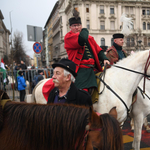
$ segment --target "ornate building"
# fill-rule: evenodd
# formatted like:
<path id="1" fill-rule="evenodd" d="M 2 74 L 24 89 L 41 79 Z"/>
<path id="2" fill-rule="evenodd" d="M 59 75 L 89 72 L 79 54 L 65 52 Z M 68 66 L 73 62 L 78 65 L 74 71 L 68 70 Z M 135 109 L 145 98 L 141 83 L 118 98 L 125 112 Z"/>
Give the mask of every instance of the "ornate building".
<path id="1" fill-rule="evenodd" d="M 10 49 L 9 36 L 11 33 L 10 32 L 6 27 L 3 21 L 4 18 L 2 13 L 0 9 L 0 61 L 2 57 L 3 58 L 9 57 L 8 56 L 10 53 Z"/>
<path id="2" fill-rule="evenodd" d="M 89 34 L 93 36 L 98 44 L 102 47 L 107 46 L 108 48 L 112 45 L 113 41 L 112 35 L 115 33 L 120 33 L 122 24 L 120 20 L 121 16 L 124 13 L 128 15 L 126 16 L 132 18 L 133 24 L 133 28 L 132 32 L 129 36 L 125 36 L 125 40 L 123 48 L 129 53 L 133 50 L 133 51 L 145 49 L 149 49 L 150 47 L 150 0 L 99 0 L 95 1 L 95 0 L 91 1 L 87 0 L 59 0 L 59 4 L 58 8 L 60 21 L 59 20 L 60 42 L 60 49 L 58 50 L 59 58 L 67 57 L 66 51 L 64 48 L 64 37 L 70 30 L 68 21 L 71 16 L 72 18 L 72 12 L 73 8 L 75 8 L 80 12 L 80 16 L 82 21 L 82 27 L 84 28 L 88 28 L 89 32 Z M 55 50 L 53 46 L 53 54 L 56 53 L 56 48 Z"/>

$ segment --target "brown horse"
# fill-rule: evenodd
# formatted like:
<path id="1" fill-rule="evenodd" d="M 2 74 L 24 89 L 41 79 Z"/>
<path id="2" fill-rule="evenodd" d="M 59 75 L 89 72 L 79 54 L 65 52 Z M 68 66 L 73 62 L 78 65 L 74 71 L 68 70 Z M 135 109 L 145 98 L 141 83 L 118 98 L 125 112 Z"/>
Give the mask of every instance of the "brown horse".
<path id="1" fill-rule="evenodd" d="M 1 120 L 2 127 L 0 129 L 0 150 L 93 150 L 93 147 L 98 150 L 123 150 L 122 136 L 122 132 L 116 119 L 108 114 L 104 114 L 99 116 L 90 108 L 85 107 L 81 106 L 69 105 L 65 104 L 61 105 L 51 104 L 47 105 L 41 104 L 32 104 L 13 102 L 7 102 L 4 107 L 3 112 L 3 120 Z M 116 116 L 116 110 L 115 108 L 111 110 L 110 114 Z"/>

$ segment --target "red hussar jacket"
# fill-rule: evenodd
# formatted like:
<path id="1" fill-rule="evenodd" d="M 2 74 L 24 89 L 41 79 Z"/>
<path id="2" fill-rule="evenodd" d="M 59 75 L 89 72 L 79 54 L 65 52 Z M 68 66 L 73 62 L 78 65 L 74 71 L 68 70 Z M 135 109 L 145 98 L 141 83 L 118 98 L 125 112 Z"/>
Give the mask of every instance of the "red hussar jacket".
<path id="1" fill-rule="evenodd" d="M 69 59 L 75 63 L 76 65 L 76 72 L 78 71 L 83 55 L 85 50 L 84 46 L 80 46 L 78 42 L 78 38 L 80 33 L 74 33 L 71 31 L 67 33 L 64 39 L 65 46 L 64 44 L 64 46 L 66 50 L 68 55 L 68 59 Z M 94 57 L 94 59 L 96 63 L 98 71 L 102 71 L 102 69 L 99 62 L 98 53 L 102 50 L 96 42 L 93 37 L 89 35 L 88 37 L 88 41 L 91 47 Z"/>

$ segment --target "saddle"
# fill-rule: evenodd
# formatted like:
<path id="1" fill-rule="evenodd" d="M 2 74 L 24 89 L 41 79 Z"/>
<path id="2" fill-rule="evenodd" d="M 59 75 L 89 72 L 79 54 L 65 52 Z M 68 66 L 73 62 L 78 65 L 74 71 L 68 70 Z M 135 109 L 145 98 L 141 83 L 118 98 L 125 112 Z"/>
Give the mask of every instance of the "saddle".
<path id="1" fill-rule="evenodd" d="M 100 86 L 100 82 L 101 83 L 99 78 L 96 78 L 97 84 L 97 88 L 94 88 L 94 90 L 91 97 L 92 98 L 92 102 L 93 104 L 97 102 L 99 97 Z M 102 72 L 99 72 L 95 74 L 96 76 L 100 77 Z"/>

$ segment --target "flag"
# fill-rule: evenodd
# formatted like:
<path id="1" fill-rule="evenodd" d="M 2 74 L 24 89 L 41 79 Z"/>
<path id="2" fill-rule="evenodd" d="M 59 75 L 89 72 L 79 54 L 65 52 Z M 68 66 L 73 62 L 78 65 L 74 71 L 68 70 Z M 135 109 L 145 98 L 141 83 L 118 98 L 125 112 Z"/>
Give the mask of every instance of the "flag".
<path id="1" fill-rule="evenodd" d="M 4 73 L 3 74 L 3 81 L 5 84 L 7 80 L 6 79 L 6 70 L 4 65 L 3 58 L 1 60 L 1 65 L 0 72 Z"/>

